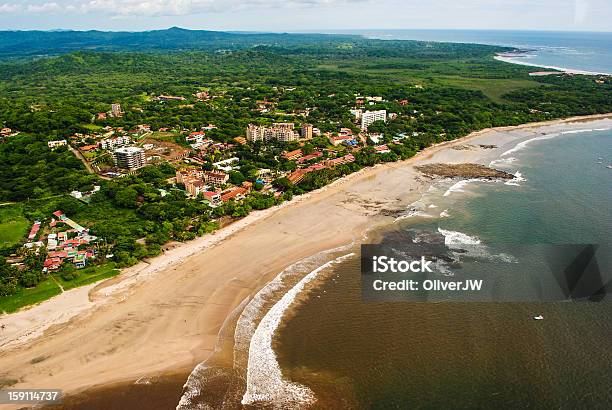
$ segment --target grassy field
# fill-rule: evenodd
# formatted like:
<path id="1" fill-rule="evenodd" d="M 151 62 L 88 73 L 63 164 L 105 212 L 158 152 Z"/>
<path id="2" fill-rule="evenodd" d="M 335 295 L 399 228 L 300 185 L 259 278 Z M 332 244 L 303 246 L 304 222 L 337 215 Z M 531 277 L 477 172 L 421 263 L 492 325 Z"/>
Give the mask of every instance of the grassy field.
<path id="1" fill-rule="evenodd" d="M 0 311 L 3 311 L 7 313 L 13 312 L 22 307 L 38 303 L 61 293 L 61 290 L 52 278 L 48 278 L 37 285 L 36 287 L 32 288 L 21 289 L 15 294 L 8 297 L 0 297 Z"/>
<path id="2" fill-rule="evenodd" d="M 0 297 L 0 312 L 11 313 L 25 306 L 36 304 L 62 293 L 60 286 L 63 287 L 64 291 L 96 282 L 116 276 L 121 272 L 115 268 L 114 262 L 103 265 L 93 266 L 78 270 L 78 277 L 70 281 L 63 280 L 59 274 L 53 274 L 33 288 L 21 289 L 14 295 L 7 297 Z"/>
<path id="3" fill-rule="evenodd" d="M 99 131 L 103 129 L 103 127 L 98 125 L 89 123 L 84 123 L 86 124 L 81 124 L 81 126 L 91 131 L 95 132 Z"/>
<path id="4" fill-rule="evenodd" d="M 120 273 L 119 269 L 116 269 L 114 263 L 107 263 L 109 264 L 88 267 L 78 270 L 78 276 L 75 280 L 67 281 L 63 280 L 59 275 L 56 275 L 56 279 L 62 286 L 66 290 L 86 285 L 92 283 L 115 276 Z"/>
<path id="5" fill-rule="evenodd" d="M 6 205 L 4 206 L 0 206 L 0 247 L 5 247 L 14 245 L 24 238 L 28 231 L 30 223 L 22 214 L 22 209 L 20 205 Z"/>
<path id="6" fill-rule="evenodd" d="M 366 74 L 371 77 L 392 81 L 396 83 L 447 86 L 481 91 L 492 100 L 498 103 L 504 103 L 503 95 L 513 91 L 529 88 L 539 87 L 543 85 L 527 76 L 528 68 L 520 67 L 513 67 L 513 70 L 524 70 L 523 75 L 515 75 L 515 78 L 506 78 L 492 71 L 488 66 L 476 64 L 461 60 L 443 62 L 433 61 L 421 61 L 415 62 L 402 59 L 384 59 L 366 62 L 342 61 L 335 64 L 331 62 L 317 65 L 316 70 L 337 71 L 342 71 L 352 74 Z M 507 63 L 492 62 L 493 65 L 508 67 Z"/>
<path id="7" fill-rule="evenodd" d="M 542 86 L 541 84 L 531 80 L 515 79 L 490 79 L 468 78 L 449 76 L 436 78 L 435 83 L 437 84 L 463 88 L 468 89 L 481 91 L 492 100 L 499 103 L 503 102 L 503 95 L 516 90 L 531 88 Z"/>

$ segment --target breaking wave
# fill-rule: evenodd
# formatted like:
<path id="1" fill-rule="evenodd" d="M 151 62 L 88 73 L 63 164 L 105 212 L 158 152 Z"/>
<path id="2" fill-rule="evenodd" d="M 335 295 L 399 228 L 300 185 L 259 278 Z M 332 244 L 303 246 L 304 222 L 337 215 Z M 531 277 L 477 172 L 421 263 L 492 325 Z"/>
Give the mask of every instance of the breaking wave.
<path id="1" fill-rule="evenodd" d="M 484 180 L 477 178 L 473 179 L 469 179 L 461 180 L 457 182 L 447 189 L 447 191 L 442 195 L 445 197 L 449 196 L 453 193 L 460 192 L 465 192 L 464 189 L 469 183 L 478 182 Z"/>
<path id="2" fill-rule="evenodd" d="M 605 127 L 601 128 L 590 129 L 592 128 L 585 129 L 570 130 L 548 134 L 539 136 L 523 141 L 519 143 L 514 147 L 507 151 L 501 154 L 500 157 L 504 157 L 512 153 L 522 150 L 532 142 L 534 141 L 551 139 L 561 135 L 574 134 L 597 131 L 605 131 L 610 129 L 610 127 Z"/>
<path id="3" fill-rule="evenodd" d="M 522 175 L 520 171 L 516 171 L 515 175 L 514 173 L 514 178 L 505 182 L 505 185 L 514 186 L 520 186 L 519 182 L 523 182 L 527 180 L 522 176 Z"/>
<path id="4" fill-rule="evenodd" d="M 439 216 L 441 217 L 439 218 L 443 218 L 451 216 L 450 215 L 447 209 L 445 209 L 445 210 L 441 212 Z"/>
<path id="5" fill-rule="evenodd" d="M 543 135 L 526 140 L 519 143 L 514 147 L 506 151 L 500 155 L 500 157 L 504 157 L 508 155 L 519 151 L 523 149 L 528 146 L 531 142 L 535 141 L 551 139 L 561 135 L 561 133 L 550 133 L 552 134 Z"/>
<path id="6" fill-rule="evenodd" d="M 461 245 L 478 245 L 482 243 L 477 237 L 468 235 L 462 232 L 446 230 L 438 227 L 438 232 L 442 234 L 445 239 L 444 241 L 446 246 L 452 249 L 457 249 Z"/>
<path id="7" fill-rule="evenodd" d="M 329 267 L 355 255 L 353 252 L 339 257 L 320 266 L 304 277 L 279 300 L 266 314 L 260 322 L 251 340 L 249 349 L 246 390 L 241 402 L 244 405 L 251 405 L 259 403 L 269 404 L 278 408 L 287 408 L 314 402 L 315 398 L 313 393 L 309 388 L 283 379 L 280 367 L 277 361 L 276 355 L 272 347 L 272 339 L 287 309 L 306 285 L 317 277 L 320 272 Z"/>
<path id="8" fill-rule="evenodd" d="M 503 165 L 507 165 L 517 161 L 517 158 L 513 157 L 510 157 L 506 158 L 501 158 L 491 161 L 489 165 L 490 167 Z"/>
<path id="9" fill-rule="evenodd" d="M 272 304 L 275 294 L 281 292 L 290 285 L 288 279 L 319 266 L 324 258 L 333 253 L 345 251 L 355 245 L 354 241 L 346 245 L 320 252 L 302 259 L 287 267 L 250 299 L 245 299 L 226 320 L 239 315 L 234 333 L 233 366 L 237 374 L 244 374 L 248 368 L 249 346 L 257 327 L 258 321 L 261 317 L 266 307 Z M 214 407 L 200 402 L 199 397 L 205 390 L 207 383 L 212 379 L 222 376 L 223 371 L 208 365 L 208 360 L 197 365 L 191 373 L 183 387 L 184 391 L 176 410 L 207 409 Z M 238 401 L 242 395 L 243 389 L 237 398 Z"/>

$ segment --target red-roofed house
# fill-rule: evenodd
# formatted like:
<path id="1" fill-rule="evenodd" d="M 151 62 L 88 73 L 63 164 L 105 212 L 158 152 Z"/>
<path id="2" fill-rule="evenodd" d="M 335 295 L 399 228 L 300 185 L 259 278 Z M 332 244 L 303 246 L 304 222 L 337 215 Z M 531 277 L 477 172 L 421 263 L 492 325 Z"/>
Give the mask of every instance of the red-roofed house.
<path id="1" fill-rule="evenodd" d="M 375 151 L 380 154 L 389 153 L 391 152 L 387 145 L 380 145 L 374 147 Z"/>
<path id="2" fill-rule="evenodd" d="M 221 201 L 226 202 L 232 199 L 239 200 L 244 199 L 245 195 L 248 191 L 244 188 L 235 188 L 231 190 L 221 194 Z"/>
<path id="3" fill-rule="evenodd" d="M 28 239 L 31 240 L 35 238 L 40 228 L 41 224 L 41 222 L 37 221 L 36 220 L 34 224 L 32 227 L 30 232 L 28 236 Z"/>
<path id="4" fill-rule="evenodd" d="M 304 156 L 298 159 L 297 158 L 297 163 L 301 163 L 300 164 L 323 156 L 323 153 L 319 151 L 317 151 L 310 154 Z"/>
<path id="5" fill-rule="evenodd" d="M 283 153 L 283 157 L 288 160 L 291 160 L 296 159 L 302 156 L 303 154 L 301 149 L 299 149 L 292 151 Z"/>
<path id="6" fill-rule="evenodd" d="M 345 156 L 326 161 L 325 160 L 325 165 L 332 167 L 338 165 L 349 163 L 355 161 L 355 157 L 351 154 L 350 154 L 345 155 Z"/>
<path id="7" fill-rule="evenodd" d="M 204 197 L 207 200 L 212 204 L 214 205 L 219 204 L 222 200 L 221 195 L 217 192 L 207 191 L 205 191 L 201 193 Z"/>

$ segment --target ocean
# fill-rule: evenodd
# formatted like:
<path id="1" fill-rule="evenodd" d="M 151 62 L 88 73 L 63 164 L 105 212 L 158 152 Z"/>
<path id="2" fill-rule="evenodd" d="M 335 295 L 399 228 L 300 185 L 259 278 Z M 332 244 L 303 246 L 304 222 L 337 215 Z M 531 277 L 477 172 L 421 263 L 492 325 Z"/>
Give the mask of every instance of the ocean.
<path id="1" fill-rule="evenodd" d="M 371 38 L 391 40 L 413 40 L 464 43 L 473 43 L 513 47 L 526 51 L 524 55 L 509 59 L 517 63 L 552 68 L 565 69 L 586 72 L 612 74 L 612 32 L 559 32 L 537 31 L 493 30 L 356 30 L 354 31 L 337 31 L 337 33 L 356 34 Z"/>
<path id="2" fill-rule="evenodd" d="M 381 231 L 371 233 L 372 242 L 392 240 L 396 246 L 404 241 L 440 236 L 446 245 L 458 251 L 479 251 L 474 258 L 461 252 L 462 263 L 451 268 L 450 276 L 496 278 L 498 291 L 507 296 L 499 301 L 370 302 L 363 299 L 359 257 L 349 257 L 319 273 L 320 281 L 286 313 L 273 344 L 285 379 L 309 389 L 320 408 L 608 408 L 611 400 L 612 358 L 612 306 L 609 301 L 593 302 L 542 301 L 532 294 L 522 301 L 524 290 L 533 291 L 532 283 L 546 272 L 521 262 L 542 258 L 541 247 L 574 244 L 601 244 L 610 256 L 609 235 L 611 231 L 612 170 L 606 167 L 612 160 L 612 130 L 592 130 L 536 138 L 509 150 L 492 164 L 519 176 L 511 182 L 464 181 L 460 183 L 439 182 L 411 207 L 407 215 Z M 544 321 L 532 320 L 535 315 L 543 315 Z M 527 287 L 516 286 L 522 280 Z"/>
<path id="3" fill-rule="evenodd" d="M 526 133 L 522 139 L 503 144 L 486 158 L 486 162 L 515 176 L 507 181 L 460 180 L 438 180 L 389 224 L 370 231 L 359 243 L 385 243 L 398 247 L 408 244 L 442 244 L 454 257 L 437 275 L 441 280 L 479 278 L 494 284 L 494 299 L 455 298 L 446 294 L 423 301 L 399 300 L 371 301 L 364 297 L 359 244 L 353 243 L 304 258 L 284 270 L 241 308 L 236 326 L 224 329 L 221 339 L 227 348 L 192 371 L 177 409 L 208 408 L 259 408 L 265 403 L 272 408 L 403 408 L 608 408 L 612 395 L 608 381 L 612 379 L 612 306 L 608 298 L 570 300 L 546 291 L 557 285 L 541 262 L 551 248 L 571 255 L 574 245 L 595 244 L 605 281 L 610 279 L 610 247 L 612 184 L 612 128 L 606 127 Z"/>

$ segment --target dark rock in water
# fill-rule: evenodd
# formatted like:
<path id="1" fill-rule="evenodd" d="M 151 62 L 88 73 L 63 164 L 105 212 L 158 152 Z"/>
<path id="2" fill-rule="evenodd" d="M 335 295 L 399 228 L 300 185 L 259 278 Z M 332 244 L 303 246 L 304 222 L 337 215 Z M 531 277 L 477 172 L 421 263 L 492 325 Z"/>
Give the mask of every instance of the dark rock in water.
<path id="1" fill-rule="evenodd" d="M 417 170 L 430 177 L 461 178 L 503 179 L 513 179 L 514 175 L 504 171 L 499 170 L 479 164 L 470 163 L 452 164 L 447 164 L 437 163 L 435 164 L 428 164 L 415 167 Z"/>
<path id="2" fill-rule="evenodd" d="M 398 217 L 404 214 L 405 212 L 405 210 L 401 209 L 383 209 L 381 210 L 380 210 L 379 214 L 383 216 Z"/>

